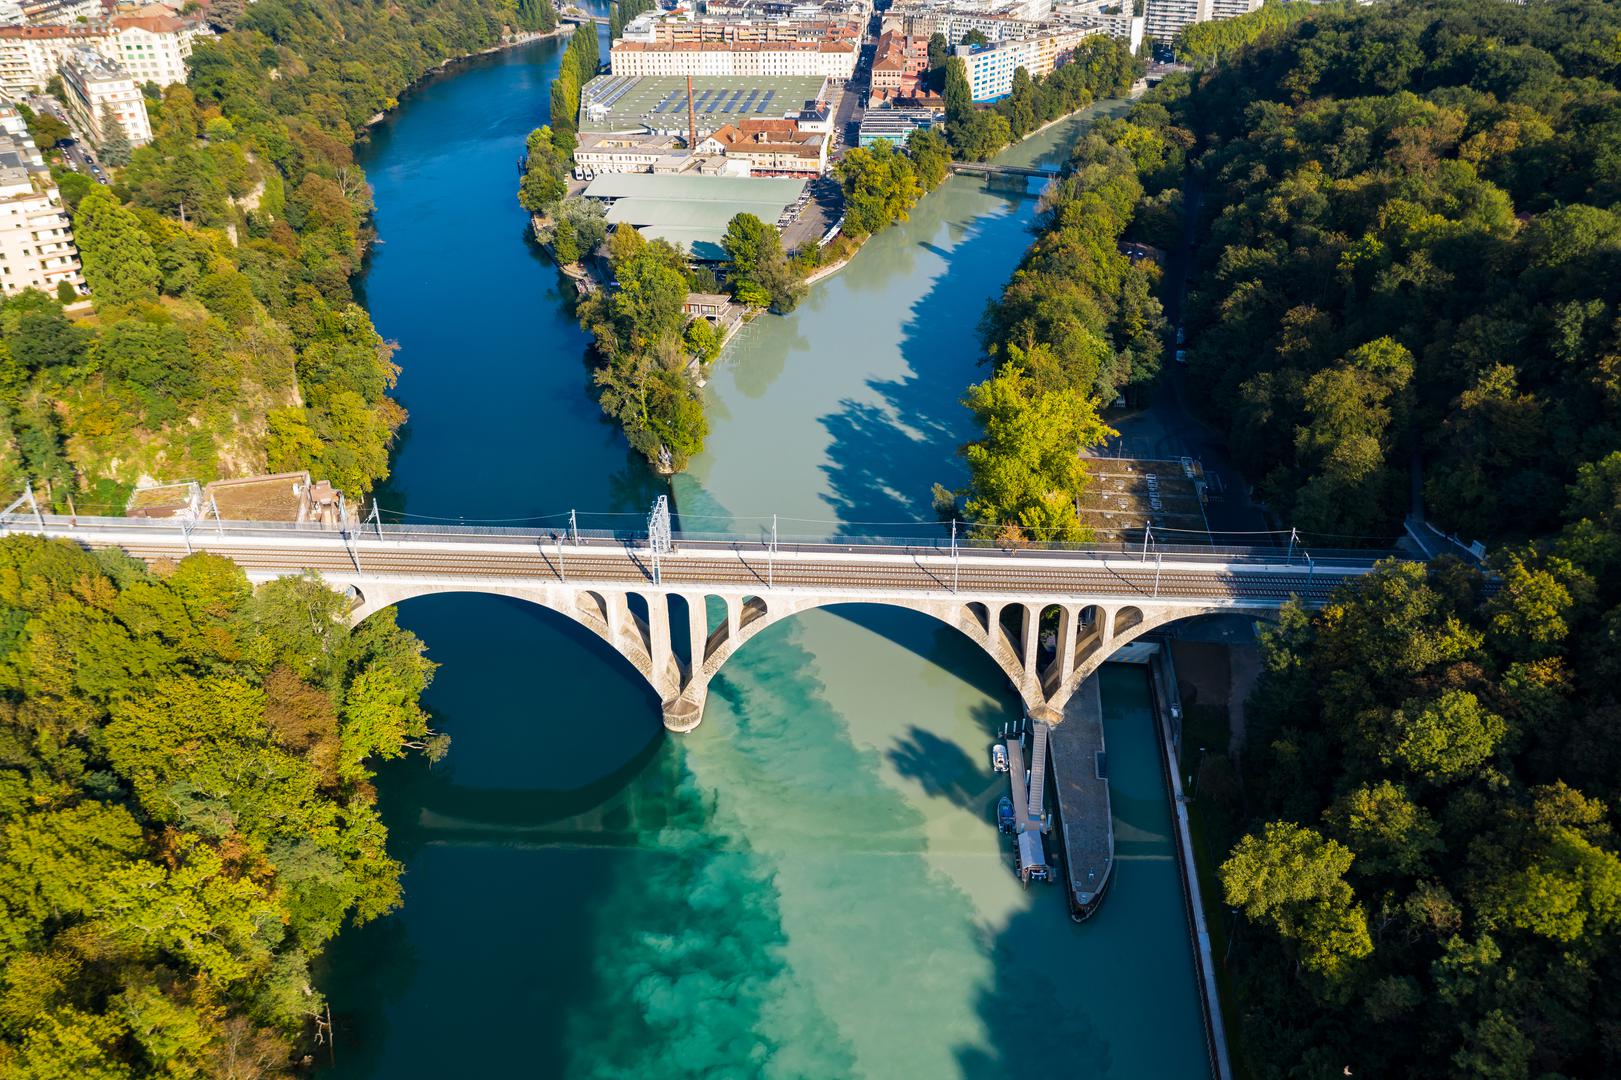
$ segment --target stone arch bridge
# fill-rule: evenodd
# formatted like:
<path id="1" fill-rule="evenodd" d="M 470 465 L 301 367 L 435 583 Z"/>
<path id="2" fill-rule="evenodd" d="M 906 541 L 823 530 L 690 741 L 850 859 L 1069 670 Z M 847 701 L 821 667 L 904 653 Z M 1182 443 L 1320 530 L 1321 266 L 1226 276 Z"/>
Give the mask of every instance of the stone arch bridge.
<path id="1" fill-rule="evenodd" d="M 1072 693 L 1119 647 L 1174 620 L 1224 611 L 1268 616 L 1292 598 L 1319 606 L 1338 584 L 1370 570 L 1376 557 L 1365 552 L 1328 554 L 1276 549 L 1005 549 L 840 540 L 787 546 L 743 538 L 680 540 L 657 552 L 642 538 L 493 529 L 370 525 L 345 529 L 291 524 L 63 517 L 38 514 L 0 518 L 0 529 L 59 537 L 90 547 L 118 547 L 144 560 L 175 559 L 200 549 L 229 557 L 257 581 L 311 569 L 352 595 L 354 621 L 413 597 L 469 591 L 514 597 L 541 605 L 589 629 L 627 660 L 660 696 L 667 728 L 688 732 L 700 722 L 710 681 L 736 651 L 772 624 L 812 609 L 846 603 L 882 604 L 923 613 L 961 632 L 987 653 L 1017 690 L 1029 717 L 1057 724 Z"/>

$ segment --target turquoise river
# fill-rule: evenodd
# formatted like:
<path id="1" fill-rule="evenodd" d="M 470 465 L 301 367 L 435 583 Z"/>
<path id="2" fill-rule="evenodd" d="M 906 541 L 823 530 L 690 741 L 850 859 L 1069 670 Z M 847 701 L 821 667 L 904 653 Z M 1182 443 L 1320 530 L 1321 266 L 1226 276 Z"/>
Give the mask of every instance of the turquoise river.
<path id="1" fill-rule="evenodd" d="M 442 665 L 428 702 L 454 742 L 447 760 L 385 768 L 378 783 L 395 853 L 406 864 L 404 907 L 390 918 L 342 934 L 323 966 L 338 1037 L 320 1061 L 328 1077 L 789 1078 L 1206 1077 L 1203 1033 L 1143 669 L 1113 665 L 1102 674 L 1118 856 L 1114 889 L 1092 922 L 1071 924 L 1059 888 L 1018 885 L 990 816 L 1006 781 L 990 772 L 989 737 L 1018 707 L 994 665 L 963 638 L 922 616 L 852 605 L 777 624 L 727 664 L 693 735 L 666 736 L 654 698 L 618 656 L 561 617 L 515 601 L 459 594 L 411 601 L 397 612 Z M 1028 246 L 1036 200 L 955 177 L 812 294 L 792 317 L 760 319 L 732 345 L 708 387 L 713 429 L 707 452 L 669 486 L 635 459 L 591 398 L 584 337 L 567 313 L 556 271 L 526 241 L 514 163 L 526 131 L 542 121 L 561 46 L 552 40 L 457 65 L 413 90 L 362 152 L 375 191 L 380 242 L 360 287 L 380 331 L 399 344 L 400 396 L 411 415 L 382 505 L 420 520 L 527 520 L 580 508 L 582 525 L 632 524 L 657 493 L 670 492 L 685 528 L 760 530 L 777 513 L 788 530 L 825 535 L 929 516 L 930 484 L 961 479 L 955 451 L 968 432 L 960 393 L 980 376 L 974 323 Z M 1057 125 L 1009 153 L 1010 160 L 1056 159 L 1085 117 Z"/>

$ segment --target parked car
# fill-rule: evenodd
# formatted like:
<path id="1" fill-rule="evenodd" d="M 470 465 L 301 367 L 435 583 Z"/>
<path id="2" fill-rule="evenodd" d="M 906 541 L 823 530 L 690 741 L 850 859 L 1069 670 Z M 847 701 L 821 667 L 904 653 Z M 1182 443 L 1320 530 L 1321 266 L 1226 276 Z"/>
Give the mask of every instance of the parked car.
<path id="1" fill-rule="evenodd" d="M 1185 344 L 1186 336 L 1185 326 L 1179 325 L 1176 330 L 1176 344 L 1180 346 Z"/>
<path id="2" fill-rule="evenodd" d="M 1187 364 L 1187 353 L 1185 349 L 1177 349 L 1175 355 L 1175 361 L 1180 364 Z"/>

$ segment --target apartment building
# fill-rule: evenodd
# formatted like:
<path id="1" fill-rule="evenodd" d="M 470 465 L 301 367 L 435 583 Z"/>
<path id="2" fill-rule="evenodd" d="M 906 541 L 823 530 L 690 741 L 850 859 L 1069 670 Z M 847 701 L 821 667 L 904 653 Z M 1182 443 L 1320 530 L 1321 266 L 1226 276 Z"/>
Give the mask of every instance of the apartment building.
<path id="1" fill-rule="evenodd" d="M 672 13 L 650 12 L 640 15 L 624 27 L 620 40 L 650 45 L 664 45 L 688 42 L 748 43 L 789 41 L 860 40 L 865 23 L 853 19 L 820 17 L 803 20 L 785 18 L 767 19 L 754 17 L 720 18 L 711 16 L 694 17 L 684 8 Z"/>
<path id="2" fill-rule="evenodd" d="M 27 22 L 34 25 L 71 25 L 100 19 L 105 13 L 100 0 L 20 0 L 18 6 Z"/>
<path id="3" fill-rule="evenodd" d="M 1181 29 L 1194 23 L 1239 16 L 1261 8 L 1262 0 L 1147 0 L 1146 19 L 1146 34 L 1164 43 L 1170 43 Z"/>
<path id="4" fill-rule="evenodd" d="M 97 147 L 103 146 L 111 133 L 103 121 L 116 121 L 133 148 L 151 142 L 152 132 L 142 93 L 128 73 L 115 62 L 89 48 L 79 48 L 65 58 L 61 68 L 69 113 L 81 132 Z"/>
<path id="5" fill-rule="evenodd" d="M 855 42 L 831 42 L 772 41 L 727 43 L 702 41 L 664 44 L 653 44 L 620 40 L 610 49 L 610 69 L 613 76 L 646 77 L 682 76 L 759 78 L 820 77 L 842 82 L 853 77 L 859 49 Z"/>
<path id="6" fill-rule="evenodd" d="M 113 33 L 110 48 L 101 50 L 122 64 L 139 86 L 150 82 L 162 87 L 187 81 L 186 61 L 192 53 L 194 41 L 199 37 L 212 37 L 214 32 L 203 22 L 176 17 L 161 5 L 151 5 L 132 14 L 115 15 L 108 21 Z"/>
<path id="7" fill-rule="evenodd" d="M 1033 38 L 1052 31 L 1056 23 L 1044 15 L 1036 18 L 1026 17 L 1025 8 L 1012 6 L 988 10 L 956 3 L 944 4 L 922 0 L 921 2 L 897 3 L 884 13 L 881 28 L 884 32 L 897 32 L 926 39 L 937 33 L 942 34 L 949 46 L 956 47 L 969 32 L 978 31 L 992 43 Z"/>
<path id="8" fill-rule="evenodd" d="M 879 96 L 906 91 L 915 91 L 919 77 L 928 67 L 928 37 L 910 36 L 891 31 L 880 36 L 876 46 L 871 72 L 871 89 L 874 95 Z"/>
<path id="9" fill-rule="evenodd" d="M 730 161 L 746 163 L 749 176 L 820 176 L 827 168 L 828 136 L 824 133 L 802 131 L 796 121 L 789 119 L 745 119 L 722 127 L 698 144 L 699 154 L 720 154 Z"/>
<path id="10" fill-rule="evenodd" d="M 106 47 L 107 32 L 104 26 L 32 26 L 0 27 L 0 93 L 12 98 L 30 92 L 42 90 L 48 80 L 57 73 L 64 59 L 76 48 L 89 47 L 100 51 Z"/>
<path id="11" fill-rule="evenodd" d="M 185 60 L 190 56 L 195 38 L 213 34 L 202 21 L 178 18 L 163 7 L 154 5 L 129 14 L 114 15 L 110 20 L 74 25 L 0 26 L 0 94 L 14 96 L 42 89 L 72 51 L 87 47 L 124 66 L 139 86 L 150 81 L 162 86 L 186 80 Z"/>
<path id="12" fill-rule="evenodd" d="M 1061 4 L 1054 9 L 1054 17 L 1067 24 L 1098 29 L 1105 34 L 1125 41 L 1133 52 L 1137 51 L 1146 35 L 1146 15 L 1135 13 L 1144 0 L 1079 0 L 1079 2 Z"/>
<path id="13" fill-rule="evenodd" d="M 85 291 L 79 258 L 61 196 L 17 109 L 8 104 L 0 104 L 0 291 L 9 296 L 32 287 L 54 295 L 60 282 L 66 281 L 78 295 Z"/>
<path id="14" fill-rule="evenodd" d="M 974 102 L 989 102 L 998 100 L 1011 92 L 1014 72 L 1021 67 L 1033 78 L 1042 77 L 1067 60 L 1085 37 L 1100 33 L 1096 28 L 1067 28 L 1038 38 L 997 43 L 985 46 L 958 46 L 954 53 L 964 61 Z"/>

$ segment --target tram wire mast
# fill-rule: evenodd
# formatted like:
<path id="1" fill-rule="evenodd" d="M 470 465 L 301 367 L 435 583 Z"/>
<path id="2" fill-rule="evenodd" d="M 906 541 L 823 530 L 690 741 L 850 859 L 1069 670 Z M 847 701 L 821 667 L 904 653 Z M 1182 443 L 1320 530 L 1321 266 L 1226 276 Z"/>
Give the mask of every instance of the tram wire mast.
<path id="1" fill-rule="evenodd" d="M 670 516 L 667 496 L 659 495 L 654 502 L 648 518 L 649 545 L 652 563 L 654 584 L 661 584 L 660 556 L 667 554 L 672 550 L 672 536 Z"/>
<path id="2" fill-rule="evenodd" d="M 953 584 L 952 591 L 955 593 L 959 591 L 959 565 L 957 539 L 957 521 L 954 517 L 951 522 L 951 552 L 953 564 Z"/>

